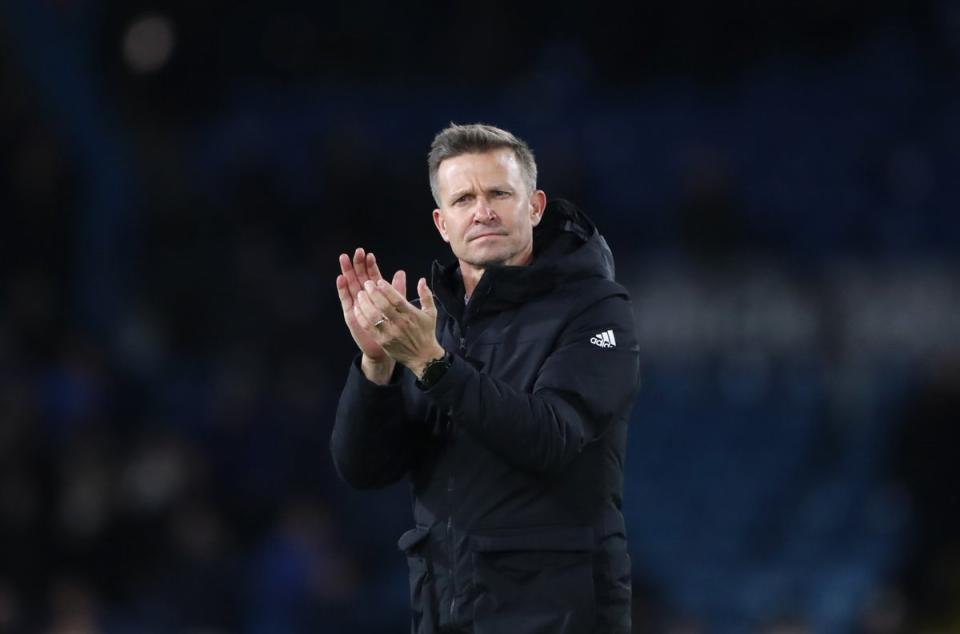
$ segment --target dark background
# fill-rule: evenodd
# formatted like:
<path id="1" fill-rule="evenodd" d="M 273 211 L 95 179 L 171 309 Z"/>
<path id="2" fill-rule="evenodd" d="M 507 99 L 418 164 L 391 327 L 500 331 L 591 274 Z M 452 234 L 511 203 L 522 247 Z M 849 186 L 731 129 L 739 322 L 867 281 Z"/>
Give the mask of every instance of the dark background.
<path id="1" fill-rule="evenodd" d="M 332 414 L 353 348 L 341 318 L 334 285 L 337 254 L 362 246 L 377 253 L 384 269 L 405 268 L 414 279 L 449 252 L 432 227 L 425 159 L 431 136 L 448 123 L 483 121 L 506 127 L 533 145 L 547 196 L 573 199 L 593 216 L 618 257 L 618 278 L 633 291 L 642 350 L 643 387 L 631 423 L 624 502 L 632 546 L 636 632 L 898 632 L 960 629 L 960 549 L 956 415 L 960 392 L 960 177 L 960 5 L 944 0 L 646 3 L 624 8 L 594 3 L 489 3 L 113 2 L 90 0 L 10 0 L 0 10 L 0 632 L 401 632 L 407 629 L 406 571 L 394 541 L 411 523 L 407 486 L 357 493 L 336 479 L 327 450 Z"/>

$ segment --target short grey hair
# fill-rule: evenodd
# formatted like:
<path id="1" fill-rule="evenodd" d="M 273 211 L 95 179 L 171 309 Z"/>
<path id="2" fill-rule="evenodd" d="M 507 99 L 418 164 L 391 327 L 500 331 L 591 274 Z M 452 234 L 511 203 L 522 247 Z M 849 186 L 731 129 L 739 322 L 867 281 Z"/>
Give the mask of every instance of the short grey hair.
<path id="1" fill-rule="evenodd" d="M 522 170 L 524 179 L 530 194 L 536 190 L 537 176 L 537 168 L 534 155 L 527 143 L 505 130 L 495 126 L 479 123 L 463 125 L 452 123 L 440 132 L 433 139 L 428 156 L 429 177 L 432 196 L 439 207 L 440 203 L 437 181 L 439 166 L 444 160 L 465 154 L 487 152 L 507 147 L 512 150 Z"/>

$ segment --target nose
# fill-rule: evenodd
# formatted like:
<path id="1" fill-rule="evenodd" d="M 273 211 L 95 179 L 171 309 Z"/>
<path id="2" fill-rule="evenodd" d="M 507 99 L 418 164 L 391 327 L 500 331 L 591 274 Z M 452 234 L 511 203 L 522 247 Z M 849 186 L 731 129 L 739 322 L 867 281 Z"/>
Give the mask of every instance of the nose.
<path id="1" fill-rule="evenodd" d="M 477 202 L 477 206 L 475 212 L 475 222 L 486 223 L 490 222 L 496 218 L 496 215 L 488 201 L 483 197 L 478 197 Z"/>

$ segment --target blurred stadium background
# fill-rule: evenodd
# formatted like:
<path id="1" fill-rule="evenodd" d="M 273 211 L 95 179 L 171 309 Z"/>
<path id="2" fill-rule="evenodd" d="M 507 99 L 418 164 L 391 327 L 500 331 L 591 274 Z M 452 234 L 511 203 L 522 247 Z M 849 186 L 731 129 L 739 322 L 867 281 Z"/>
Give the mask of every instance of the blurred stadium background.
<path id="1" fill-rule="evenodd" d="M 946 0 L 644 3 L 623 8 L 549 3 L 428 4 L 186 1 L 12 0 L 0 8 L 0 632 L 395 632 L 407 630 L 406 572 L 394 540 L 411 523 L 406 485 L 372 493 L 351 492 L 333 474 L 327 444 L 335 402 L 352 352 L 334 290 L 337 254 L 361 245 L 377 253 L 385 269 L 424 275 L 431 259 L 448 255 L 432 226 L 424 157 L 432 134 L 449 122 L 495 122 L 530 141 L 549 196 L 573 199 L 591 213 L 615 250 L 620 278 L 634 293 L 645 380 L 630 429 L 625 506 L 632 545 L 636 632 L 960 632 L 960 528 L 957 412 L 960 405 L 960 73 L 960 5 Z"/>

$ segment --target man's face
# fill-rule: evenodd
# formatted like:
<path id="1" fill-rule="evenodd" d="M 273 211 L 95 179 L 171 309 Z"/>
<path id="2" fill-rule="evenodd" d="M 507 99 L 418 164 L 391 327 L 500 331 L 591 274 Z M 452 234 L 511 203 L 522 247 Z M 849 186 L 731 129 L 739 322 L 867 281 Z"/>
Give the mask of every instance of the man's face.
<path id="1" fill-rule="evenodd" d="M 532 230 L 541 220 L 546 198 L 542 191 L 529 192 L 525 183 L 522 169 L 513 151 L 507 147 L 487 152 L 466 154 L 443 160 L 439 166 L 437 174 L 437 191 L 441 206 L 433 212 L 434 222 L 441 235 L 461 262 L 480 268 L 492 265 L 527 265 L 532 259 Z"/>

